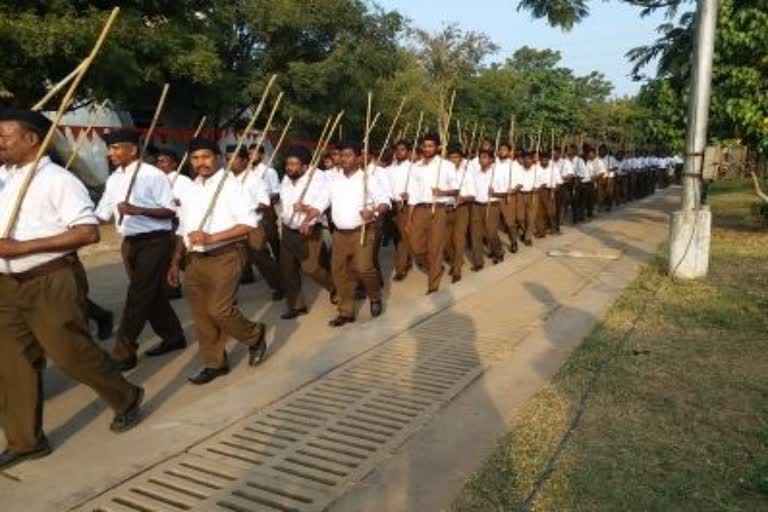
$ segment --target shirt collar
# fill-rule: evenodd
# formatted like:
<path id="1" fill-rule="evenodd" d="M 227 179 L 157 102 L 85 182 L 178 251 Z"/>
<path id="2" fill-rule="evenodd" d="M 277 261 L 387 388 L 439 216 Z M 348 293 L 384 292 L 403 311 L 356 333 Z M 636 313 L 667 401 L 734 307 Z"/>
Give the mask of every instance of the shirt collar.
<path id="1" fill-rule="evenodd" d="M 22 166 L 18 166 L 6 167 L 6 169 L 9 174 L 20 173 L 26 173 L 32 167 L 32 162 L 31 162 Z M 37 169 L 39 170 L 52 162 L 48 156 L 43 156 L 39 161 Z"/>
<path id="2" fill-rule="evenodd" d="M 197 176 L 195 179 L 195 183 L 205 186 L 207 186 L 211 183 L 218 183 L 218 181 L 223 174 L 224 170 L 220 168 L 212 175 L 206 179 L 201 176 Z"/>

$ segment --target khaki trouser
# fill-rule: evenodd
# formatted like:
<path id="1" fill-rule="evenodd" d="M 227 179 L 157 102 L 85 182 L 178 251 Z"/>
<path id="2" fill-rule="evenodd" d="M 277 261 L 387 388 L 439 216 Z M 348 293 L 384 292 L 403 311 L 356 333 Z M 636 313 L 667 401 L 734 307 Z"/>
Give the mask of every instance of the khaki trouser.
<path id="1" fill-rule="evenodd" d="M 171 254 L 175 245 L 175 237 L 168 231 L 145 235 L 149 238 L 124 238 L 121 249 L 124 262 L 129 281 L 125 305 L 112 354 L 115 360 L 122 361 L 135 355 L 138 349 L 138 338 L 147 322 L 161 339 L 170 342 L 179 342 L 184 336 L 180 322 L 166 295 L 166 278 L 170 263 Z"/>
<path id="2" fill-rule="evenodd" d="M 250 251 L 250 257 L 246 265 L 254 264 L 264 278 L 271 289 L 275 291 L 282 291 L 282 287 L 280 279 L 280 271 L 278 263 L 271 255 L 267 246 L 267 240 L 265 228 L 261 225 L 250 232 L 248 238 L 248 244 Z"/>
<path id="3" fill-rule="evenodd" d="M 324 248 L 322 237 L 322 226 L 314 225 L 307 237 L 297 231 L 284 227 L 281 240 L 280 258 L 279 263 L 282 282 L 286 298 L 286 302 L 289 309 L 301 309 L 307 307 L 302 291 L 302 273 L 313 279 L 322 287 L 329 292 L 334 291 L 330 271 L 322 264 Z"/>
<path id="4" fill-rule="evenodd" d="M 596 177 L 593 181 L 595 188 L 595 205 L 594 212 L 596 213 L 605 210 L 606 192 L 606 187 L 607 179 L 603 174 L 602 176 Z"/>
<path id="5" fill-rule="evenodd" d="M 517 211 L 517 223 L 523 230 L 523 240 L 528 243 L 532 242 L 533 234 L 535 227 L 535 223 L 538 212 L 539 195 L 535 192 L 518 192 Z"/>
<path id="6" fill-rule="evenodd" d="M 514 192 L 507 195 L 507 196 L 501 203 L 500 208 L 500 212 L 508 233 L 510 240 L 510 248 L 513 252 L 517 250 L 518 242 L 517 206 L 518 198 L 517 192 Z"/>
<path id="7" fill-rule="evenodd" d="M 501 258 L 503 254 L 501 243 L 499 236 L 500 204 L 496 202 L 489 204 L 477 203 L 473 204 L 472 209 L 470 229 L 471 233 L 471 254 L 472 264 L 475 269 L 484 266 L 484 240 L 488 243 L 491 258 Z"/>
<path id="8" fill-rule="evenodd" d="M 461 278 L 466 246 L 467 235 L 469 226 L 472 205 L 468 203 L 464 203 L 447 212 L 446 227 L 447 232 L 446 255 L 451 267 L 450 272 L 451 276 L 455 278 Z"/>
<path id="9" fill-rule="evenodd" d="M 545 236 L 548 229 L 554 232 L 559 229 L 559 223 L 557 219 L 557 208 L 555 194 L 555 189 L 542 188 L 538 192 L 539 205 L 536 224 L 536 236 L 541 237 Z"/>
<path id="10" fill-rule="evenodd" d="M 0 276 L 0 419 L 7 441 L 7 448 L 18 453 L 33 451 L 44 439 L 42 424 L 43 400 L 42 373 L 47 357 L 68 376 L 90 387 L 116 412 L 124 412 L 136 398 L 136 389 L 114 367 L 107 353 L 98 347 L 90 336 L 85 315 L 85 291 L 72 266 L 66 266 L 47 274 L 21 281 L 5 275 Z"/>
<path id="11" fill-rule="evenodd" d="M 427 204 L 414 207 L 409 233 L 409 238 L 412 250 L 416 259 L 427 267 L 429 291 L 437 290 L 444 270 L 443 263 L 443 250 L 446 239 L 446 223 L 447 211 L 446 207 L 437 205 L 433 216 L 431 204 Z"/>
<path id="12" fill-rule="evenodd" d="M 410 270 L 412 265 L 412 259 L 409 238 L 407 231 L 407 226 L 409 215 L 409 206 L 404 206 L 396 205 L 395 218 L 396 223 L 399 233 L 399 240 L 395 252 L 395 273 L 403 275 L 407 274 Z"/>
<path id="13" fill-rule="evenodd" d="M 331 262 L 333 279 L 339 298 L 338 311 L 339 315 L 351 318 L 355 316 L 354 300 L 356 283 L 361 282 L 365 289 L 369 300 L 375 302 L 381 300 L 381 290 L 379 278 L 374 262 L 374 254 L 377 236 L 374 224 L 369 224 L 366 230 L 364 244 L 361 245 L 361 229 L 343 230 L 337 228 L 333 234 L 333 249 Z"/>
<path id="14" fill-rule="evenodd" d="M 185 273 L 185 287 L 191 308 L 200 351 L 205 367 L 217 369 L 227 365 L 226 342 L 230 336 L 249 346 L 255 344 L 263 334 L 265 328 L 264 324 L 249 321 L 234 304 L 243 267 L 249 255 L 244 243 L 237 242 L 213 251 L 213 255 L 189 253 Z"/>

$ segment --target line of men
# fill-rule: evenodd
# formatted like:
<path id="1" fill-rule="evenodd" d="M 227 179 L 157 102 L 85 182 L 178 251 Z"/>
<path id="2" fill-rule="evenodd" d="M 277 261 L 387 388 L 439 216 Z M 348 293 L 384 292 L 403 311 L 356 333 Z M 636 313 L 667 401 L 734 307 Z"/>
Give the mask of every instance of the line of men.
<path id="1" fill-rule="evenodd" d="M 627 193 L 608 180 L 624 175 L 619 164 L 611 167 L 588 146 L 584 157 L 519 151 L 502 144 L 496 156 L 487 140 L 471 159 L 458 144 L 449 144 L 447 160 L 441 157 L 441 139 L 435 134 L 424 134 L 416 151 L 404 140 L 394 144 L 391 163 L 385 166 L 355 144 L 343 144 L 331 155 L 333 165 L 325 170 L 310 169 L 311 153 L 298 145 L 285 150 L 283 180 L 263 160 L 263 148 L 238 151 L 230 146 L 223 156 L 217 142 L 197 137 L 189 142 L 188 153 L 193 179 L 178 172 L 178 155 L 166 149 L 157 154 L 156 166 L 139 160 L 139 133 L 131 130 L 116 130 L 105 136 L 113 171 L 95 208 L 80 181 L 46 157 L 39 163 L 10 236 L 0 241 L 0 415 L 8 443 L 0 458 L 0 469 L 51 453 L 42 428 L 42 371 L 48 356 L 69 376 L 93 388 L 116 412 L 111 429 L 121 433 L 140 422 L 143 391 L 121 375 L 138 364 L 139 335 L 148 323 L 162 341 L 145 352 L 151 358 L 187 347 L 187 341 L 167 290 L 181 286 L 190 305 L 203 368 L 188 380 L 201 386 L 229 372 L 225 342 L 232 337 L 247 346 L 250 366 L 257 366 L 267 357 L 266 325 L 248 319 L 237 306 L 237 293 L 246 270 L 254 264 L 272 289 L 272 300 L 285 300 L 287 321 L 309 312 L 302 290 L 303 275 L 313 279 L 325 290 L 339 312 L 329 325 L 339 327 L 355 321 L 356 299 L 366 297 L 373 318 L 382 315 L 382 276 L 377 256 L 388 224 L 398 233 L 394 280 L 403 281 L 416 264 L 426 275 L 428 295 L 438 290 L 447 266 L 453 282 L 460 280 L 469 238 L 471 268 L 479 272 L 488 257 L 495 264 L 505 257 L 498 232 L 506 229 L 512 253 L 518 251 L 518 240 L 532 246 L 533 238 L 559 232 L 565 210 L 572 209 L 575 222 L 592 213 L 593 195 L 605 206 L 654 191 L 656 168 L 627 165 Z M 121 251 L 129 281 L 124 309 L 110 356 L 91 339 L 87 324 L 87 280 L 76 250 L 99 241 L 98 223 L 113 219 L 123 240 Z M 37 112 L 0 108 L 0 229 L 6 225 L 50 122 Z M 331 229 L 331 246 L 324 244 L 324 228 Z"/>

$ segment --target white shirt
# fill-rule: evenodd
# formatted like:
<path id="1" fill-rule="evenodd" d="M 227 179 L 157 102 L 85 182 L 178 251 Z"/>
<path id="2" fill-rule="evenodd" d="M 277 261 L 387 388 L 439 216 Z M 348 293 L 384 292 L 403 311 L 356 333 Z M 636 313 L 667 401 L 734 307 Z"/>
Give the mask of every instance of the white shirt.
<path id="1" fill-rule="evenodd" d="M 411 173 L 408 190 L 409 197 L 408 202 L 409 205 L 430 204 L 433 202 L 445 204 L 450 204 L 453 198 L 449 197 L 441 197 L 433 198 L 432 188 L 436 187 L 442 191 L 446 191 L 455 190 L 456 184 L 453 182 L 455 177 L 455 167 L 450 161 L 442 159 L 438 154 L 427 163 L 423 159 L 418 162 L 414 163 Z"/>
<path id="2" fill-rule="evenodd" d="M 513 182 L 514 168 L 520 164 L 517 161 L 510 158 L 506 159 L 507 160 L 496 159 L 495 164 L 495 169 L 493 169 L 493 176 L 492 186 L 495 193 L 506 193 L 510 191 L 514 188 Z"/>
<path id="3" fill-rule="evenodd" d="M 584 160 L 581 157 L 577 156 L 570 160 L 571 161 L 575 175 L 584 182 L 591 182 L 591 175 L 589 170 Z"/>
<path id="4" fill-rule="evenodd" d="M 329 192 L 327 196 L 328 203 L 325 207 L 331 206 L 332 218 L 335 226 L 340 229 L 349 230 L 360 227 L 364 222 L 359 212 L 365 208 L 372 210 L 383 204 L 389 205 L 389 196 L 382 186 L 380 179 L 365 173 L 360 168 L 349 177 L 342 173 L 334 175 L 329 184 Z M 367 196 L 364 204 L 363 193 L 363 179 L 367 179 Z"/>
<path id="5" fill-rule="evenodd" d="M 589 175 L 592 180 L 607 173 L 607 170 L 605 164 L 602 159 L 597 157 L 585 163 L 588 170 Z"/>
<path id="6" fill-rule="evenodd" d="M 172 193 L 175 199 L 178 201 L 180 196 L 186 188 L 190 187 L 193 181 L 188 177 L 184 175 L 179 173 L 177 170 L 166 175 L 172 188 Z"/>
<path id="7" fill-rule="evenodd" d="M 489 202 L 498 202 L 499 198 L 489 198 L 489 189 L 491 186 L 491 182 L 493 170 L 493 165 L 489 166 L 485 171 L 478 163 L 477 165 L 471 165 L 470 170 L 474 183 L 476 192 L 475 199 L 477 203 L 486 204 Z"/>
<path id="8" fill-rule="evenodd" d="M 373 177 L 376 182 L 377 180 L 377 186 L 387 195 L 387 204 L 393 196 L 390 182 L 387 175 L 388 169 L 379 166 L 371 162 L 368 167 L 368 172 L 369 176 Z M 339 174 L 343 176 L 343 172 Z"/>
<path id="9" fill-rule="evenodd" d="M 407 159 L 401 162 L 394 161 L 392 165 L 387 169 L 386 174 L 389 184 L 390 190 L 392 194 L 392 200 L 397 201 L 402 201 L 401 194 L 406 193 L 406 182 L 408 182 L 408 174 L 412 164 L 410 160 Z"/>
<path id="10" fill-rule="evenodd" d="M 456 186 L 459 191 L 459 197 L 477 197 L 477 191 L 474 178 L 473 179 L 470 163 L 466 160 L 462 160 L 459 166 L 456 170 Z"/>
<path id="11" fill-rule="evenodd" d="M 607 174 L 606 172 L 607 177 L 616 177 L 616 171 L 619 167 L 619 162 L 613 155 L 609 154 L 602 159 L 607 169 Z"/>
<path id="12" fill-rule="evenodd" d="M 535 170 L 536 181 L 535 186 L 539 188 L 543 186 L 552 189 L 563 183 L 562 177 L 556 168 L 554 163 L 550 161 L 547 166 L 536 165 L 536 172 Z"/>
<path id="13" fill-rule="evenodd" d="M 127 169 L 122 167 L 118 168 L 109 176 L 104 193 L 96 209 L 96 214 L 102 221 L 107 221 L 114 217 L 118 232 L 124 237 L 156 231 L 171 231 L 173 222 L 169 219 L 156 219 L 144 216 L 138 216 L 126 215 L 120 225 L 116 224 L 120 216 L 116 206 L 126 200 L 126 195 L 131 178 L 135 172 L 138 161 L 127 165 Z M 175 206 L 173 193 L 169 182 L 165 174 L 157 168 L 147 163 L 142 163 L 130 197 L 127 201 L 136 206 L 147 208 L 163 208 L 174 210 Z"/>
<path id="14" fill-rule="evenodd" d="M 301 197 L 303 190 L 307 187 L 310 174 L 309 170 L 295 182 L 286 174 L 283 179 L 281 185 L 280 197 L 282 208 L 283 224 L 290 228 L 296 230 L 301 226 L 306 216 L 303 212 L 294 214 L 294 207 Z M 321 211 L 326 209 L 329 201 L 328 197 L 330 182 L 334 173 L 329 171 L 324 172 L 317 170 L 314 175 L 307 191 L 303 199 L 304 204 Z M 314 218 L 310 224 L 314 224 L 319 220 Z"/>
<path id="15" fill-rule="evenodd" d="M 93 210 L 93 204 L 84 185 L 68 171 L 53 163 L 47 156 L 39 162 L 38 171 L 33 179 L 22 203 L 17 222 L 9 237 L 21 241 L 60 235 L 76 225 L 97 225 L 98 221 Z M 0 228 L 4 231 L 10 219 L 10 214 L 24 179 L 31 169 L 31 163 L 21 168 L 15 167 L 6 169 L 7 175 L 4 186 L 0 192 Z M 0 273 L 6 274 L 24 272 L 65 255 L 66 251 L 30 255 L 13 259 L 0 259 Z"/>
<path id="16" fill-rule="evenodd" d="M 0 165 L 0 191 L 2 191 L 3 187 L 10 177 L 9 171 L 5 165 Z"/>
<path id="17" fill-rule="evenodd" d="M 269 196 L 278 195 L 280 192 L 281 185 L 277 171 L 273 167 L 268 167 L 262 162 L 261 162 L 253 168 L 247 171 L 246 177 L 252 175 L 254 175 L 265 182 L 267 192 Z M 242 180 L 247 178 L 241 178 Z"/>
<path id="18" fill-rule="evenodd" d="M 226 245 L 232 241 L 204 246 L 193 246 L 189 243 L 188 234 L 201 229 L 200 225 L 220 182 L 224 177 L 224 170 L 220 169 L 206 180 L 198 176 L 189 187 L 183 190 L 180 199 L 178 235 L 183 237 L 186 247 L 193 252 L 205 252 Z M 258 227 L 258 217 L 254 209 L 250 207 L 250 203 L 243 188 L 231 173 L 226 178 L 212 213 L 202 227 L 202 231 L 212 234 L 228 230 L 239 225 L 244 225 L 254 228 Z"/>
<path id="19" fill-rule="evenodd" d="M 538 164 L 534 164 L 527 170 L 523 165 L 519 165 L 515 168 L 513 168 L 513 180 L 516 186 L 518 185 L 522 185 L 521 192 L 531 192 L 536 185 L 538 178 Z"/>
<path id="20" fill-rule="evenodd" d="M 268 185 L 266 181 L 254 173 L 250 172 L 245 175 L 244 180 L 239 176 L 237 176 L 238 182 L 242 188 L 249 207 L 255 211 L 259 222 L 261 222 L 262 214 L 258 211 L 259 205 L 267 206 L 271 205 L 270 195 L 268 192 Z"/>
<path id="21" fill-rule="evenodd" d="M 572 161 L 567 158 L 561 158 L 555 162 L 556 169 L 559 173 L 561 178 L 564 179 L 575 175 L 574 167 Z"/>

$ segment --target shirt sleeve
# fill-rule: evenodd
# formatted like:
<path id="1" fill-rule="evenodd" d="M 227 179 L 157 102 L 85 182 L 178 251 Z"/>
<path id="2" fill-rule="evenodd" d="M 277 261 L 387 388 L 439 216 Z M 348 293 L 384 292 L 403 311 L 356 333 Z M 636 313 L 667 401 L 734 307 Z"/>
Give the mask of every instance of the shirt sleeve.
<path id="1" fill-rule="evenodd" d="M 254 228 L 258 226 L 259 217 L 255 209 L 251 205 L 250 201 L 244 188 L 231 179 L 227 185 L 228 190 L 225 196 L 230 209 L 230 213 L 236 225 L 246 225 Z"/>
<path id="2" fill-rule="evenodd" d="M 311 182 L 309 184 L 309 189 L 305 197 L 304 203 L 322 212 L 328 209 L 331 205 L 330 196 L 330 186 L 329 179 L 324 173 L 317 171 L 314 175 Z"/>
<path id="3" fill-rule="evenodd" d="M 75 177 L 67 173 L 61 176 L 60 181 L 54 188 L 57 196 L 55 204 L 58 209 L 58 214 L 63 223 L 70 227 L 81 225 L 94 225 L 99 223 L 94 212 L 94 206 L 84 185 Z"/>
<path id="4" fill-rule="evenodd" d="M 114 196 L 114 179 L 111 175 L 106 183 L 104 192 L 96 208 L 95 213 L 98 218 L 103 221 L 108 221 L 113 217 L 115 206 L 116 206 Z"/>
<path id="5" fill-rule="evenodd" d="M 369 192 L 373 208 L 383 204 L 390 205 L 390 195 L 387 190 L 386 180 L 382 172 L 378 172 L 374 177 L 368 176 L 370 189 Z"/>
<path id="6" fill-rule="evenodd" d="M 171 210 L 175 210 L 176 206 L 172 189 L 166 175 L 158 174 L 153 177 L 152 184 L 153 182 L 152 190 L 153 198 L 159 208 L 165 208 Z"/>
<path id="7" fill-rule="evenodd" d="M 265 176 L 265 180 L 267 185 L 267 191 L 269 195 L 279 195 L 281 188 L 279 177 L 277 171 L 271 167 L 266 170 Z"/>

